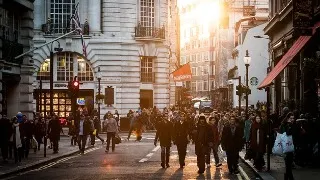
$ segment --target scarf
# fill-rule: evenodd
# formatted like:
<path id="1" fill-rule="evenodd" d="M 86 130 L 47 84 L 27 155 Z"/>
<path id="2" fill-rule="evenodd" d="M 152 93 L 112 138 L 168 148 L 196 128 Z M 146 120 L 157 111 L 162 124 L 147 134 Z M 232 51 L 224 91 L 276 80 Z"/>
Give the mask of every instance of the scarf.
<path id="1" fill-rule="evenodd" d="M 18 122 L 17 124 L 13 124 L 14 128 L 14 131 L 15 135 L 14 133 L 15 139 L 14 137 L 15 141 L 15 145 L 17 149 L 22 147 L 21 139 L 20 134 L 20 128 Z"/>

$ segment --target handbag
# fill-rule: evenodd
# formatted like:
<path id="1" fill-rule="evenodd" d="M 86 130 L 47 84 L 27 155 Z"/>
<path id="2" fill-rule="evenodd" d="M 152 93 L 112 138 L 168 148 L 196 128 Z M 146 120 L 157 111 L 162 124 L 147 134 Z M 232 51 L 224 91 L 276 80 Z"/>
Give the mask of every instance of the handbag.
<path id="1" fill-rule="evenodd" d="M 35 138 L 34 136 L 31 140 L 31 145 L 32 149 L 37 149 L 38 145 L 38 143 Z"/>
<path id="2" fill-rule="evenodd" d="M 94 129 L 93 133 L 92 133 L 95 137 L 97 130 L 98 129 Z"/>
<path id="3" fill-rule="evenodd" d="M 294 147 L 292 135 L 287 135 L 285 132 L 282 136 L 282 141 L 281 141 L 283 150 L 283 154 L 284 153 L 294 152 Z"/>
<path id="4" fill-rule="evenodd" d="M 116 134 L 114 140 L 115 140 L 115 144 L 120 144 L 122 140 L 121 141 L 121 136 L 120 138 L 119 134 Z"/>
<path id="5" fill-rule="evenodd" d="M 272 153 L 276 155 L 280 155 L 279 156 L 283 155 L 282 139 L 283 134 L 277 133 L 276 139 L 274 145 L 272 149 Z"/>

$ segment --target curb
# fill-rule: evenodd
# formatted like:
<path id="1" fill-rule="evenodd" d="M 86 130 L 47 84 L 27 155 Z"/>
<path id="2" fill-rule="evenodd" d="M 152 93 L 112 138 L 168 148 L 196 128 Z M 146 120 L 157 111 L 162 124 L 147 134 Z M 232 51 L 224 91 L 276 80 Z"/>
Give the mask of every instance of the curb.
<path id="1" fill-rule="evenodd" d="M 75 150 L 67 153 L 65 153 L 60 156 L 55 157 L 47 159 L 40 160 L 35 162 L 33 162 L 29 164 L 24 165 L 20 167 L 18 166 L 17 168 L 13 168 L 13 170 L 11 170 L 7 171 L 2 174 L 0 174 L 0 179 L 8 177 L 15 174 L 27 171 L 35 168 L 39 166 L 47 164 L 60 159 L 74 155 L 80 152 L 78 151 L 80 150 Z M 91 148 L 93 147 L 87 147 L 86 150 Z"/>
<path id="2" fill-rule="evenodd" d="M 242 151 L 241 153 L 240 151 L 239 156 L 243 163 L 244 163 L 251 168 L 258 177 L 263 180 L 276 180 L 275 178 L 271 176 L 268 172 L 258 172 L 257 169 L 255 169 L 253 165 L 249 160 L 245 160 L 244 157 L 245 155 Z"/>

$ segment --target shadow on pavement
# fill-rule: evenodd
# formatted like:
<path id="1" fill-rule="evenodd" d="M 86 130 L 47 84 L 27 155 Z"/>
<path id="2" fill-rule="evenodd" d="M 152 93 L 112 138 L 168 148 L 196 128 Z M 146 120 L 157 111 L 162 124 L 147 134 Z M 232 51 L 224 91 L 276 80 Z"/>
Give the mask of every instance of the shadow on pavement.
<path id="1" fill-rule="evenodd" d="M 181 168 L 177 169 L 174 173 L 173 175 L 172 173 L 172 177 L 171 175 L 170 180 L 176 180 L 183 179 L 183 170 L 184 169 Z"/>

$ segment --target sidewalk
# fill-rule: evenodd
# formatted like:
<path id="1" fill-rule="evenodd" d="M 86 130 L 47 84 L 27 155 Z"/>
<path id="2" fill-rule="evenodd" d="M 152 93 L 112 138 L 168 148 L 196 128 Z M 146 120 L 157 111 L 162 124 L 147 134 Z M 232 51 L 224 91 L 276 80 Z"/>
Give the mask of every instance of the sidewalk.
<path id="1" fill-rule="evenodd" d="M 71 146 L 71 144 L 70 137 L 65 136 L 61 136 L 59 144 L 59 153 L 57 154 L 53 154 L 53 150 L 47 148 L 46 157 L 44 157 L 44 151 L 43 144 L 41 144 L 41 146 L 40 150 L 35 153 L 34 153 L 33 149 L 30 149 L 30 151 L 28 159 L 24 159 L 19 163 L 15 164 L 14 159 L 14 158 L 9 160 L 9 163 L 5 164 L 4 164 L 2 160 L 0 160 L 0 178 L 20 172 L 26 170 L 30 169 L 33 167 L 53 161 L 63 157 L 69 156 L 78 153 L 78 146 Z"/>
<path id="2" fill-rule="evenodd" d="M 253 169 L 262 179 L 267 180 L 275 180 L 282 179 L 284 178 L 285 168 L 285 163 L 283 157 L 282 157 L 271 155 L 270 160 L 270 172 L 266 172 L 264 169 L 262 172 L 258 172 L 254 167 L 252 162 L 244 159 L 245 154 L 245 150 L 244 150 L 239 154 L 241 159 Z M 320 173 L 319 168 L 314 168 L 306 167 L 302 168 L 302 167 L 296 165 L 294 170 L 293 168 L 293 173 L 295 180 L 318 180 L 320 176 Z M 266 154 L 265 156 L 265 161 L 267 164 Z"/>

